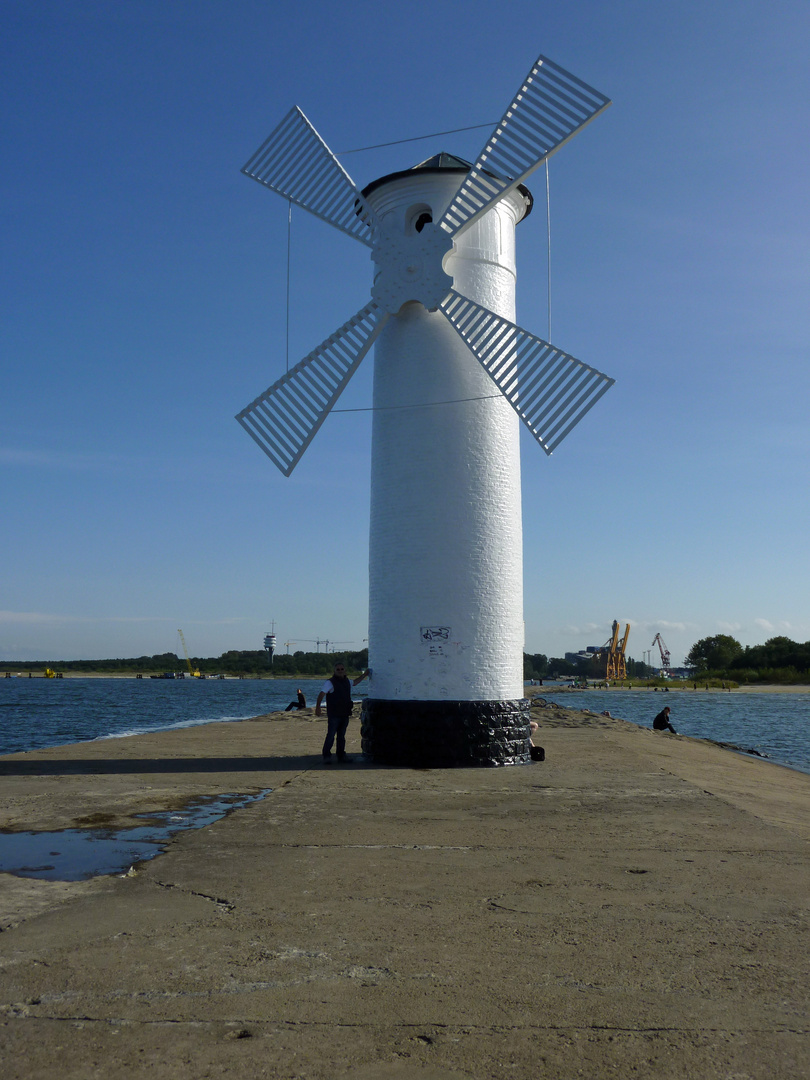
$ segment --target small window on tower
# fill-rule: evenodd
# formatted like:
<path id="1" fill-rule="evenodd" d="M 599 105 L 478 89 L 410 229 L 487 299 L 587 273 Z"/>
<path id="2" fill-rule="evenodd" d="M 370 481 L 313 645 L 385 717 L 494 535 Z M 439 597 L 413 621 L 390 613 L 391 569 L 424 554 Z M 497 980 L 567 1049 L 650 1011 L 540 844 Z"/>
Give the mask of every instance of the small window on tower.
<path id="1" fill-rule="evenodd" d="M 405 216 L 405 228 L 406 234 L 421 233 L 426 225 L 433 222 L 432 207 L 426 203 L 421 203 L 410 206 Z"/>

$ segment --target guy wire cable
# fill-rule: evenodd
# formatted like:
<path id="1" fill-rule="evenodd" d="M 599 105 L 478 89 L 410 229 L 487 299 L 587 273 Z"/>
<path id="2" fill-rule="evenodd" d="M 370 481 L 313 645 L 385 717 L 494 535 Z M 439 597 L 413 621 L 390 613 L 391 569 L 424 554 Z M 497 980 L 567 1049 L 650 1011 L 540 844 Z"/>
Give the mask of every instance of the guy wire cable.
<path id="1" fill-rule="evenodd" d="M 286 281 L 286 371 L 289 372 L 289 355 L 290 333 L 289 329 L 290 319 L 290 273 L 291 251 L 291 232 L 292 200 L 288 199 L 287 256 Z"/>
<path id="2" fill-rule="evenodd" d="M 488 124 L 481 124 L 438 132 L 427 135 L 403 139 L 342 151 L 335 152 L 335 156 L 344 156 L 379 148 L 383 148 L 400 144 L 424 140 L 445 135 L 485 128 L 492 129 L 494 123 Z"/>
<path id="3" fill-rule="evenodd" d="M 551 342 L 552 338 L 551 313 L 551 243 L 550 220 L 550 198 L 549 175 L 549 167 L 548 158 L 547 156 L 545 162 L 546 184 L 546 193 L 547 231 L 547 292 L 548 314 L 548 341 Z"/>

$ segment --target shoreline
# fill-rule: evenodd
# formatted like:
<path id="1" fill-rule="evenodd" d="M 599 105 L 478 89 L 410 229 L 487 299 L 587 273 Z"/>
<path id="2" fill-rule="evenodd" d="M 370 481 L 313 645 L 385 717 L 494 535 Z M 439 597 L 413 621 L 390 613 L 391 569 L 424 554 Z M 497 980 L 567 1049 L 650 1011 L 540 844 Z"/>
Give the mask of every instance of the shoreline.
<path id="1" fill-rule="evenodd" d="M 725 693 L 810 694 L 810 683 L 800 684 L 744 684 L 728 689 L 718 687 L 694 686 L 694 680 L 676 680 L 665 686 L 652 687 L 635 684 L 631 689 L 643 692 L 656 692 Z M 173 681 L 282 681 L 287 682 L 304 680 L 315 681 L 327 679 L 330 673 L 327 669 L 322 675 L 252 674 L 212 674 L 199 679 L 181 671 Z M 138 680 L 138 672 L 65 671 L 58 674 L 56 681 L 68 679 L 95 679 Z M 531 691 L 541 691 L 551 688 L 556 693 L 568 691 L 585 692 L 592 690 L 631 690 L 630 686 L 615 685 L 608 688 L 592 684 L 584 688 L 568 686 L 566 682 L 556 683 L 547 682 L 542 685 L 523 684 L 528 696 L 532 696 Z M 28 668 L 8 673 L 12 679 L 29 679 Z M 158 671 L 140 672 L 141 680 L 157 678 L 162 674 Z M 31 680 L 46 679 L 45 675 L 40 671 L 31 668 Z M 0 672 L 0 680 L 6 677 L 6 672 Z"/>
<path id="2" fill-rule="evenodd" d="M 130 731 L 98 736 L 94 738 L 69 743 L 12 752 L 5 754 L 0 753 L 0 777 L 4 776 L 3 763 L 5 758 L 26 756 L 38 753 L 53 752 L 76 746 L 91 746 L 97 743 L 137 738 L 148 735 L 158 735 L 179 731 L 185 731 L 217 724 L 232 725 L 265 718 L 261 715 L 249 717 L 221 718 L 197 721 L 182 721 L 170 726 L 138 731 Z M 707 744 L 749 758 L 754 758 L 779 768 L 785 769 L 805 775 L 810 775 L 810 770 L 782 761 L 777 760 L 752 748 L 748 748 L 727 741 L 679 733 L 679 738 Z M 644 731 L 652 730 L 646 725 L 619 717 L 610 717 Z M 297 720 L 315 720 L 313 708 L 299 711 Z M 589 710 L 581 710 L 586 716 L 592 717 L 602 716 Z M 265 715 L 272 717 L 285 715 L 282 713 Z M 310 717 L 301 715 L 305 712 L 313 713 Z M 575 713 L 580 710 L 569 710 Z"/>
<path id="3" fill-rule="evenodd" d="M 799 774 L 810 776 L 810 766 L 801 765 L 788 761 L 775 758 L 769 753 L 736 743 L 723 738 L 715 738 L 711 736 L 690 734 L 680 731 L 676 738 L 687 739 L 712 745 L 747 758 L 753 758 Z M 586 694 L 585 690 L 567 687 L 560 689 L 550 686 L 548 687 L 531 687 L 529 697 L 532 702 L 537 698 L 545 699 L 542 691 L 547 690 L 549 694 L 555 698 L 570 694 Z M 652 731 L 651 724 L 621 717 L 611 717 L 645 731 Z M 617 687 L 610 690 L 597 690 L 601 693 L 611 693 L 615 690 L 627 692 L 626 688 Z M 584 713 L 593 716 L 604 716 L 585 708 Z M 562 705 L 559 707 L 577 711 L 573 706 Z M 725 697 L 728 691 L 717 691 Z M 731 690 L 732 695 L 736 692 Z"/>
<path id="4" fill-rule="evenodd" d="M 328 675 L 263 675 L 252 674 L 238 675 L 228 674 L 221 677 L 219 674 L 207 675 L 201 679 L 184 672 L 175 675 L 174 679 L 162 680 L 159 672 L 140 672 L 141 680 L 153 679 L 164 681 L 200 681 L 204 682 L 231 681 L 288 681 L 326 679 Z M 57 673 L 57 677 L 48 677 L 32 668 L 31 680 L 46 679 L 50 681 L 62 681 L 70 679 L 95 679 L 138 680 L 139 673 L 122 672 L 76 671 L 68 671 Z M 24 673 L 20 671 L 10 673 L 10 678 L 28 680 L 28 669 L 24 669 Z M 0 680 L 6 678 L 6 673 L 1 673 Z"/>
<path id="5" fill-rule="evenodd" d="M 700 686 L 694 689 L 692 684 L 675 684 L 665 687 L 658 687 L 635 685 L 633 687 L 617 685 L 609 687 L 590 685 L 586 688 L 572 687 L 566 684 L 545 683 L 544 685 L 527 685 L 527 690 L 539 693 L 546 691 L 557 693 L 570 692 L 585 693 L 591 691 L 605 692 L 624 691 L 655 692 L 664 693 L 671 692 L 676 693 L 685 692 L 702 694 L 769 693 L 810 694 L 810 684 L 757 684 L 743 685 L 728 689 Z"/>
<path id="6" fill-rule="evenodd" d="M 241 716 L 222 715 L 200 719 L 196 717 L 168 723 L 164 726 L 140 729 L 136 727 L 123 731 L 105 733 L 67 743 L 55 743 L 49 746 L 0 751 L 0 762 L 6 755 L 35 753 L 39 751 L 55 751 L 64 747 L 77 746 L 190 729 L 216 724 L 234 724 L 274 714 L 247 711 Z M 759 749 L 708 734 L 689 734 L 680 731 L 680 737 L 706 742 L 745 756 L 757 758 L 793 772 L 810 775 L 810 766 L 774 757 L 772 748 Z M 526 684 L 525 689 L 527 700 L 534 701 L 547 695 L 563 698 L 572 694 L 587 694 L 588 690 L 556 685 L 533 686 Z M 751 690 L 767 694 L 810 692 L 810 687 L 785 687 L 769 684 Z M 655 688 L 636 688 L 634 692 L 625 687 L 614 687 L 608 690 L 591 687 L 590 692 L 605 694 L 625 693 L 641 697 L 645 689 L 650 693 L 656 693 Z M 618 719 L 644 730 L 649 727 L 645 721 L 618 716 Z M 690 693 L 722 695 L 724 701 L 727 694 L 733 695 L 738 692 L 709 689 Z M 295 714 L 303 719 L 314 718 L 311 704 L 306 710 Z M 320 683 L 319 677 L 293 680 L 299 683 Z M 367 695 L 361 692 L 354 700 L 359 705 Z M 258 702 L 246 702 L 248 709 L 262 706 Z M 621 706 L 617 703 L 610 708 Z M 76 678 L 86 677 L 79 674 Z"/>

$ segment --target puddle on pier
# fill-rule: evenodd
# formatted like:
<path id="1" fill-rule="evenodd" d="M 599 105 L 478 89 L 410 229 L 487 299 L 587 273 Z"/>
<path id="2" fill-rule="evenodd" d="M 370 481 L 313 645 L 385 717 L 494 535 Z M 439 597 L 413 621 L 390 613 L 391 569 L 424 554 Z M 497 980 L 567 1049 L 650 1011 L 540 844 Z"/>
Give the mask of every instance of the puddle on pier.
<path id="1" fill-rule="evenodd" d="M 272 789 L 266 789 L 254 795 L 225 794 L 214 798 L 196 801 L 181 810 L 134 815 L 148 821 L 148 825 L 119 829 L 71 829 L 49 832 L 0 832 L 0 871 L 18 876 L 57 881 L 79 881 L 98 876 L 125 872 L 136 863 L 149 860 L 162 853 L 177 832 L 202 828 L 224 817 L 229 813 L 264 798 Z"/>

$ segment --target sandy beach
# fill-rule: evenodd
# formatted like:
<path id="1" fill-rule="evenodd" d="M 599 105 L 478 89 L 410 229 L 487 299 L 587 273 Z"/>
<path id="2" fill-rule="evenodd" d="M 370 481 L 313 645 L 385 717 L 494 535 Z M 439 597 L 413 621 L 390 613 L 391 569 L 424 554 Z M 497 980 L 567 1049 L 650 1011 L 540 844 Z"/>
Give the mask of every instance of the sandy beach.
<path id="1" fill-rule="evenodd" d="M 204 829 L 178 834 L 164 853 L 131 873 L 66 884 L 0 875 L 0 1054 L 5 1078 L 186 1077 L 418 1080 L 601 1077 L 800 1078 L 810 1074 L 808 1005 L 802 943 L 807 931 L 810 776 L 687 738 L 660 734 L 601 715 L 535 707 L 547 761 L 522 768 L 420 771 L 356 765 L 324 768 L 318 756 L 324 729 L 311 710 L 0 757 L 0 827 L 15 831 L 122 825 L 203 796 L 273 789 L 266 797 Z M 352 722 L 349 749 L 359 750 L 359 723 Z"/>
<path id="2" fill-rule="evenodd" d="M 733 692 L 754 693 L 786 693 L 803 694 L 810 693 L 810 685 L 803 684 L 799 685 L 793 684 L 789 685 L 781 684 L 763 684 L 759 685 L 750 685 L 740 686 Z"/>

